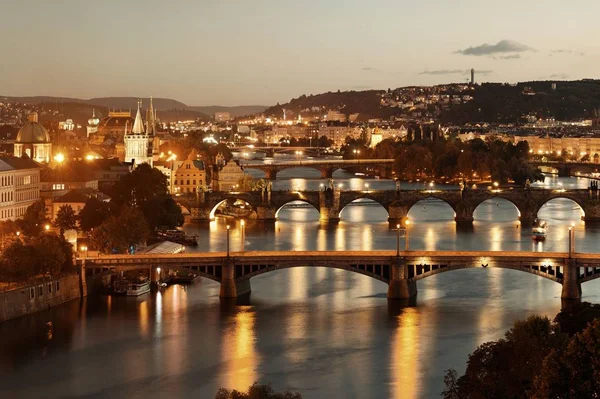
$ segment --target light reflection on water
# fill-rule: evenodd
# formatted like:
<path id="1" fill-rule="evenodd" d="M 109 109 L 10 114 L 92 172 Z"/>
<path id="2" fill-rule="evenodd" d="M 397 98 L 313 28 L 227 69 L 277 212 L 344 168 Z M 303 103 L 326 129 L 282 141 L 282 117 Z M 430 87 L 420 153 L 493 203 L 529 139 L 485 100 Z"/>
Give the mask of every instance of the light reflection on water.
<path id="1" fill-rule="evenodd" d="M 218 387 L 244 389 L 254 381 L 271 382 L 275 388 L 299 390 L 304 397 L 417 398 L 437 397 L 443 386 L 443 371 L 451 366 L 463 372 L 468 354 L 483 342 L 501 337 L 514 321 L 535 314 L 555 315 L 560 306 L 560 285 L 538 277 L 511 270 L 491 269 L 471 269 L 442 274 L 418 281 L 417 308 L 401 308 L 386 301 L 387 285 L 368 277 L 337 269 L 298 267 L 253 277 L 250 301 L 239 306 L 218 300 L 219 284 L 206 279 L 191 287 L 173 286 L 162 292 L 136 298 L 100 297 L 70 304 L 0 325 L 0 397 L 13 397 L 17 390 L 22 397 L 113 396 L 213 398 Z M 549 221 L 548 239 L 541 244 L 531 241 L 531 228 L 519 226 L 517 209 L 504 199 L 487 201 L 477 209 L 472 230 L 455 226 L 452 208 L 438 200 L 423 201 L 411 210 L 410 248 L 414 249 L 443 250 L 464 249 L 566 251 L 568 226 L 575 220 L 577 251 L 596 252 L 600 229 L 579 222 L 580 210 L 571 201 L 557 198 L 541 209 L 539 217 Z M 397 232 L 389 230 L 386 210 L 374 203 L 351 204 L 342 212 L 340 224 L 332 228 L 319 223 L 319 213 L 312 207 L 287 207 L 281 210 L 277 224 L 268 228 L 252 222 L 246 228 L 246 250 L 394 249 Z M 231 245 L 234 251 L 240 248 L 239 224 L 219 219 L 205 226 L 186 226 L 186 230 L 200 234 L 199 251 L 225 250 L 226 223 L 232 224 Z M 585 300 L 600 302 L 600 280 L 583 284 Z M 44 336 L 47 321 L 53 321 L 53 339 L 49 341 Z M 394 184 L 383 180 L 369 184 Z M 315 181 L 304 181 L 309 188 Z M 549 185 L 561 180 L 552 178 Z"/>

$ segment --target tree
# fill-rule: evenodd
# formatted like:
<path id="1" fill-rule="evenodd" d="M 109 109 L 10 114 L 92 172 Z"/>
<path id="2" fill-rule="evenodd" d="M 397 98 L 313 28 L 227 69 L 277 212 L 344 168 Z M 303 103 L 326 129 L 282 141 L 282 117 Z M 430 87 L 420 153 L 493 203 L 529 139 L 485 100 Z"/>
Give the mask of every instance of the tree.
<path id="1" fill-rule="evenodd" d="M 29 237 L 36 237 L 42 232 L 43 226 L 47 223 L 45 202 L 42 198 L 33 204 L 28 207 L 22 219 L 18 220 L 17 224 L 19 228 L 23 234 Z"/>
<path id="2" fill-rule="evenodd" d="M 512 329 L 507 332 L 504 339 L 482 344 L 469 357 L 465 374 L 456 380 L 452 370 L 447 371 L 445 380 L 447 384 L 443 394 L 445 399 L 468 398 L 472 399 L 515 398 L 527 398 L 526 392 L 531 389 L 533 381 L 539 370 L 545 357 L 553 350 L 564 346 L 567 339 L 566 335 L 560 332 L 558 326 L 545 317 L 532 316 L 523 321 L 517 321 Z"/>
<path id="3" fill-rule="evenodd" d="M 79 223 L 80 227 L 83 231 L 87 232 L 101 225 L 103 221 L 107 220 L 110 216 L 110 206 L 106 203 L 92 197 L 88 199 L 79 214 Z"/>
<path id="4" fill-rule="evenodd" d="M 49 274 L 55 276 L 59 274 L 62 270 L 66 260 L 66 256 L 63 245 L 64 238 L 58 236 L 54 234 L 44 234 L 35 240 L 33 246 L 35 253 L 35 268 L 36 274 Z"/>
<path id="5" fill-rule="evenodd" d="M 127 206 L 131 207 L 135 206 L 142 207 L 145 203 L 151 199 L 168 195 L 167 180 L 166 176 L 156 168 L 152 168 L 150 165 L 143 163 L 134 170 L 126 175 L 122 176 L 114 186 L 112 192 L 112 202 L 118 207 L 115 211 L 119 210 L 122 206 Z"/>
<path id="6" fill-rule="evenodd" d="M 121 209 L 121 213 L 118 217 L 112 216 L 92 232 L 92 244 L 98 250 L 105 253 L 128 253 L 135 252 L 136 247 L 147 240 L 149 233 L 149 227 L 143 213 L 137 208 L 132 208 L 125 206 Z"/>
<path id="7" fill-rule="evenodd" d="M 77 229 L 77 217 L 73 209 L 70 205 L 62 205 L 59 209 L 55 220 L 54 225 L 59 228 L 61 236 L 64 236 L 64 232 L 67 230 Z"/>
<path id="8" fill-rule="evenodd" d="M 248 392 L 242 392 L 235 390 L 228 390 L 224 388 L 220 388 L 217 392 L 215 399 L 302 399 L 302 396 L 298 393 L 287 391 L 280 393 L 274 391 L 270 385 L 263 385 L 255 383 L 249 387 Z"/>
<path id="9" fill-rule="evenodd" d="M 534 399 L 557 398 L 598 398 L 600 394 L 600 319 L 596 319 L 583 331 L 572 337 L 565 350 L 555 349 L 546 357 L 535 381 L 532 397 Z"/>
<path id="10" fill-rule="evenodd" d="M 8 281 L 23 281 L 34 276 L 36 272 L 35 268 L 36 260 L 35 248 L 31 245 L 24 244 L 21 240 L 18 239 L 4 249 L 2 254 L 1 269 L 1 273 L 4 279 Z"/>
<path id="11" fill-rule="evenodd" d="M 168 229 L 172 229 L 183 224 L 184 220 L 180 206 L 169 196 L 163 196 L 148 200 L 142 207 L 143 214 L 151 230 L 154 230 L 158 228 Z"/>

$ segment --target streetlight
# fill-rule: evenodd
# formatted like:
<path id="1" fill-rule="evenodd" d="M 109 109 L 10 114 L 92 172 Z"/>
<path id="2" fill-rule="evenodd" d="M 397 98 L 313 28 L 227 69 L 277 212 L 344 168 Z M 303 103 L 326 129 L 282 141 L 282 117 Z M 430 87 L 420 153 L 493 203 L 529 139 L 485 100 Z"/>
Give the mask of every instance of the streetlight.
<path id="1" fill-rule="evenodd" d="M 81 246 L 81 252 L 85 252 L 85 256 L 83 257 L 87 257 L 87 250 L 88 250 L 87 246 L 83 245 L 85 246 Z"/>
<path id="2" fill-rule="evenodd" d="M 227 256 L 229 259 L 230 255 L 230 226 L 228 225 L 226 226 L 227 230 L 227 237 L 226 244 Z"/>
<path id="3" fill-rule="evenodd" d="M 20 235 L 20 231 L 17 231 L 16 234 L 17 237 L 21 236 Z"/>
<path id="4" fill-rule="evenodd" d="M 244 252 L 245 240 L 245 221 L 242 219 L 240 223 L 241 225 L 241 252 Z"/>
<path id="5" fill-rule="evenodd" d="M 365 184 L 366 191 L 369 191 L 369 185 L 370 184 L 366 183 Z"/>
<path id="6" fill-rule="evenodd" d="M 405 250 L 408 251 L 409 249 L 409 230 L 410 220 L 408 219 L 406 219 L 405 224 Z"/>
<path id="7" fill-rule="evenodd" d="M 161 268 L 159 267 L 156 268 L 157 276 L 157 283 L 159 283 L 160 285 L 161 275 Z"/>
<path id="8" fill-rule="evenodd" d="M 400 224 L 397 224 L 397 244 L 397 251 L 396 256 L 399 257 L 400 253 L 399 254 L 400 242 Z"/>
<path id="9" fill-rule="evenodd" d="M 50 225 L 48 224 L 47 223 L 44 227 L 46 232 L 48 232 L 50 228 Z"/>
<path id="10" fill-rule="evenodd" d="M 498 188 L 499 184 L 498 182 L 493 182 L 493 186 L 496 188 Z"/>

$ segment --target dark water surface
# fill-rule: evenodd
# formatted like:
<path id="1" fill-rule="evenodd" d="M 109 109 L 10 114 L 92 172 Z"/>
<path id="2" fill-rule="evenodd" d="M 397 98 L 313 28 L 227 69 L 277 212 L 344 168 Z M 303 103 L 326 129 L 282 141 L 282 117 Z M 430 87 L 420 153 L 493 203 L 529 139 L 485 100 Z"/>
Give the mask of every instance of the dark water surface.
<path id="1" fill-rule="evenodd" d="M 218 300 L 219 284 L 205 279 L 193 287 L 171 286 L 164 292 L 144 295 L 138 298 L 98 297 L 72 302 L 49 311 L 0 324 L 0 398 L 110 397 L 115 398 L 212 398 L 218 387 L 245 389 L 255 381 L 271 382 L 276 389 L 296 389 L 306 398 L 435 398 L 443 388 L 443 370 L 453 367 L 463 373 L 468 354 L 481 343 L 501 337 L 514 321 L 536 313 L 553 317 L 560 309 L 560 284 L 518 271 L 495 269 L 466 269 L 433 276 L 418 282 L 417 307 L 402 308 L 386 301 L 387 285 L 365 276 L 341 270 L 302 267 L 269 273 L 252 279 L 251 299 L 237 303 Z M 488 201 L 477 209 L 473 230 L 457 230 L 450 207 L 433 199 L 415 205 L 408 216 L 415 222 L 410 232 L 411 249 L 446 250 L 460 249 L 544 251 L 566 251 L 568 225 L 576 223 L 576 251 L 599 252 L 600 229 L 580 222 L 581 211 L 573 201 L 558 199 L 547 204 L 538 215 L 550 223 L 547 241 L 536 245 L 531 240 L 531 229 L 518 227 L 516 208 L 504 200 Z M 388 229 L 386 210 L 374 203 L 356 203 L 343 210 L 340 224 L 334 228 L 320 225 L 316 209 L 297 204 L 283 208 L 274 227 L 268 228 L 250 223 L 246 231 L 245 250 L 394 249 L 397 233 Z M 207 226 L 185 226 L 200 235 L 199 251 L 225 250 L 225 220 L 218 220 Z M 586 187 L 587 180 L 549 178 L 544 184 L 551 187 Z M 584 299 L 599 303 L 600 281 L 583 284 Z M 318 185 L 318 180 L 293 179 L 276 183 L 283 189 L 288 185 Z M 363 185 L 366 181 L 337 173 L 337 177 L 346 185 Z M 232 249 L 240 247 L 239 226 L 232 226 Z M 368 180 L 369 185 L 394 185 L 389 181 Z"/>

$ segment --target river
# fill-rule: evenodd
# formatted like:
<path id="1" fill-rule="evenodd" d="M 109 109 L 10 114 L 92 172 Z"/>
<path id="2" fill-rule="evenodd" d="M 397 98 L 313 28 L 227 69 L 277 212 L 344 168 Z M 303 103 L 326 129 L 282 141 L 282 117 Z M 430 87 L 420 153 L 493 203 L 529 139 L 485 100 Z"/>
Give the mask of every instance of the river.
<path id="1" fill-rule="evenodd" d="M 418 282 L 417 307 L 402 308 L 386 300 L 387 285 L 368 277 L 341 270 L 318 268 L 295 268 L 253 277 L 251 298 L 237 303 L 218 300 L 219 284 L 205 279 L 192 287 L 172 286 L 162 293 L 153 293 L 136 298 L 114 297 L 92 297 L 0 325 L 0 398 L 75 397 L 213 398 L 218 387 L 244 389 L 254 382 L 270 383 L 278 390 L 289 389 L 298 391 L 306 398 L 437 398 L 443 387 L 443 370 L 453 367 L 463 373 L 468 356 L 480 343 L 500 338 L 515 321 L 536 313 L 553 317 L 560 309 L 560 285 L 536 276 L 512 270 L 490 269 L 467 269 L 433 276 Z M 555 199 L 542 208 L 539 216 L 549 222 L 548 238 L 545 243 L 533 244 L 530 228 L 519 228 L 515 206 L 503 200 L 487 201 L 477 209 L 472 230 L 456 230 L 451 207 L 435 200 L 421 202 L 411 209 L 410 249 L 566 251 L 568 225 L 576 223 L 576 250 L 584 252 L 598 251 L 600 228 L 583 224 L 579 207 L 569 200 Z M 283 207 L 273 228 L 250 223 L 246 230 L 245 250 L 363 250 L 396 248 L 396 232 L 388 229 L 386 210 L 373 203 L 357 202 L 343 210 L 340 223 L 332 228 L 319 224 L 317 211 L 303 204 Z M 225 250 L 226 219 L 202 226 L 186 225 L 185 230 L 199 234 L 199 251 Z M 308 170 L 282 171 L 274 189 L 319 187 L 318 173 Z M 344 172 L 335 172 L 335 182 L 349 188 L 394 188 L 392 181 L 357 178 Z M 588 180 L 550 177 L 538 186 L 573 188 L 587 188 Z M 600 280 L 583 284 L 584 300 L 600 301 Z M 232 250 L 240 247 L 239 225 L 234 225 L 231 234 Z M 424 183 L 403 183 L 402 189 L 424 187 Z"/>

